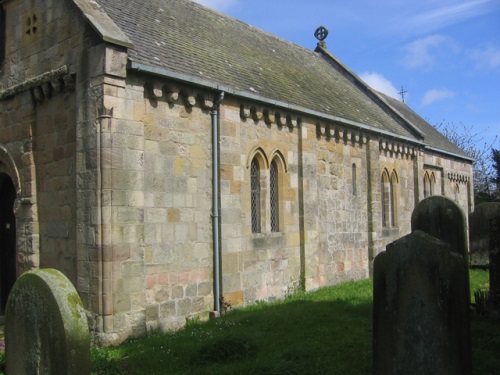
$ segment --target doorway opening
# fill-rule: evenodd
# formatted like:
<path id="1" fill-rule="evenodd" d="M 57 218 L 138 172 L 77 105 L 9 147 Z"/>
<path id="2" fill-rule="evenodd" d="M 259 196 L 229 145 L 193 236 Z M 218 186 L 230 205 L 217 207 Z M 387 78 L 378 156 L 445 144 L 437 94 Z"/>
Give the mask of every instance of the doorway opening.
<path id="1" fill-rule="evenodd" d="M 14 213 L 14 204 L 16 197 L 16 191 L 13 183 L 10 177 L 4 173 L 0 173 L 0 314 L 3 315 L 7 304 L 7 299 L 11 289 L 17 278 L 16 265 L 16 219 Z"/>

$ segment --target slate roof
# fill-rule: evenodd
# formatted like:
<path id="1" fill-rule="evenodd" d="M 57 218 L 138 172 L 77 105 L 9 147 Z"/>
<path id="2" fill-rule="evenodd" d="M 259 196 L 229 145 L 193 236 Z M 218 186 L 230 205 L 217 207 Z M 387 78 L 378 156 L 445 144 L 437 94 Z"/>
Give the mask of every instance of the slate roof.
<path id="1" fill-rule="evenodd" d="M 293 107 L 305 108 L 312 112 L 340 118 L 404 138 L 421 141 L 421 135 L 378 101 L 372 91 L 354 75 L 339 68 L 344 66 L 331 54 L 312 51 L 299 46 L 189 0 L 95 0 L 134 44 L 128 51 L 131 65 L 148 67 L 153 71 L 173 72 L 196 81 L 213 82 L 229 88 L 235 92 L 245 92 L 271 102 L 286 103 Z M 442 146 L 453 153 L 446 142 L 442 142 Z"/>
<path id="2" fill-rule="evenodd" d="M 425 134 L 424 139 L 425 144 L 433 148 L 453 153 L 466 158 L 470 158 L 464 151 L 453 143 L 445 136 L 410 108 L 404 103 L 381 93 L 377 93 L 381 96 L 395 109 L 405 118 L 408 120 L 421 131 Z"/>

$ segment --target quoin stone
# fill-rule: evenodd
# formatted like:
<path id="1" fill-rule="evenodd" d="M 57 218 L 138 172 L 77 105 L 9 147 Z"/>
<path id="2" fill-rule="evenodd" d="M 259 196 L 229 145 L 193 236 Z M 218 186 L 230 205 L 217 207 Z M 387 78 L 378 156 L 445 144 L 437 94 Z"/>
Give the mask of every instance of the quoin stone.
<path id="1" fill-rule="evenodd" d="M 25 375 L 39 374 L 64 375 L 90 375 L 90 336 L 85 311 L 79 296 L 72 284 L 61 272 L 53 269 L 42 269 L 23 274 L 14 285 L 8 299 L 6 314 L 5 338 L 6 342 L 6 370 L 7 374 Z"/>

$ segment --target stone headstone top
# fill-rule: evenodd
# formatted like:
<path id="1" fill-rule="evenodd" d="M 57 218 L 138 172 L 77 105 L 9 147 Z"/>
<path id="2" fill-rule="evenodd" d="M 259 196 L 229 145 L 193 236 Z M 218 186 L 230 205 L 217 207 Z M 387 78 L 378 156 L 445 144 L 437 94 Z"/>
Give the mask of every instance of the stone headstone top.
<path id="1" fill-rule="evenodd" d="M 465 214 L 458 204 L 451 199 L 441 196 L 431 196 L 421 201 L 415 208 L 412 214 L 411 221 L 412 232 L 417 230 L 421 230 L 451 245 L 451 251 L 455 251 L 468 260 L 468 248 L 466 218 Z"/>
<path id="2" fill-rule="evenodd" d="M 474 266 L 487 266 L 489 263 L 489 258 L 488 254 L 490 246 L 490 221 L 500 216 L 500 202 L 490 202 L 488 203 L 483 203 L 476 206 L 473 212 L 469 214 L 469 234 L 471 258 L 471 264 Z"/>
<path id="3" fill-rule="evenodd" d="M 12 289 L 7 303 L 6 312 L 5 338 L 6 342 L 6 373 L 19 375 L 28 374 L 59 374 L 86 375 L 90 374 L 90 335 L 86 315 L 80 298 L 71 282 L 59 271 L 52 269 L 43 269 L 25 273 L 17 280 Z"/>

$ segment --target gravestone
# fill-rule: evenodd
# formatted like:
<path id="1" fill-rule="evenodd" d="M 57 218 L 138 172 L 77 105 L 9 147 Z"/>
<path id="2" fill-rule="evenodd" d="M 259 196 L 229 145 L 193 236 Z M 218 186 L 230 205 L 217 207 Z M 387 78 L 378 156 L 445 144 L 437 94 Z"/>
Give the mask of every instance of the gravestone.
<path id="1" fill-rule="evenodd" d="M 488 266 L 489 262 L 490 234 L 490 221 L 495 218 L 500 216 L 500 203 L 496 202 L 490 202 L 475 206 L 474 212 L 469 214 L 469 231 L 471 266 L 477 266 L 484 267 Z"/>
<path id="2" fill-rule="evenodd" d="M 469 266 L 469 252 L 467 226 L 465 213 L 459 205 L 451 199 L 441 196 L 432 196 L 423 200 L 415 207 L 411 217 L 411 231 L 421 230 L 449 244 L 451 251 L 462 255 L 464 260 L 463 265 L 464 266 L 467 288 L 467 300 L 470 305 Z"/>
<path id="3" fill-rule="evenodd" d="M 468 257 L 468 249 L 466 217 L 462 209 L 451 199 L 441 196 L 432 196 L 423 200 L 415 207 L 411 217 L 411 231 L 421 230 L 451 245 L 451 251 L 457 252 L 463 256 L 467 261 Z"/>
<path id="4" fill-rule="evenodd" d="M 451 200 L 431 197 L 423 201 L 416 207 L 412 216 L 412 233 L 388 245 L 385 252 L 380 253 L 375 259 L 374 265 L 373 350 L 373 373 L 377 375 L 399 374 L 412 375 L 428 374 L 445 375 L 472 374 L 472 368 L 469 313 L 470 301 L 467 261 L 464 255 L 467 249 L 465 228 L 465 216 L 458 206 Z"/>
<path id="5" fill-rule="evenodd" d="M 6 312 L 5 338 L 6 346 L 6 374 L 22 375 L 26 374 L 77 375 L 90 374 L 90 336 L 85 311 L 79 296 L 72 284 L 61 272 L 53 269 L 44 269 L 25 273 L 17 280 L 12 289 L 7 303 Z"/>
<path id="6" fill-rule="evenodd" d="M 490 299 L 491 307 L 496 314 L 500 313 L 500 215 L 495 218 L 491 219 L 489 223 L 489 261 L 490 265 L 489 269 L 490 293 Z"/>

